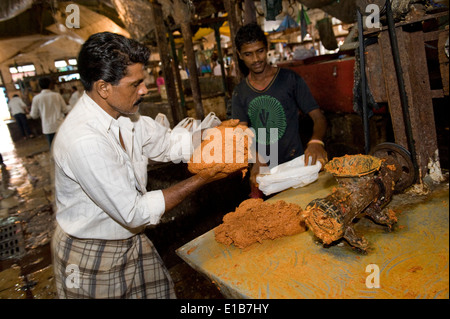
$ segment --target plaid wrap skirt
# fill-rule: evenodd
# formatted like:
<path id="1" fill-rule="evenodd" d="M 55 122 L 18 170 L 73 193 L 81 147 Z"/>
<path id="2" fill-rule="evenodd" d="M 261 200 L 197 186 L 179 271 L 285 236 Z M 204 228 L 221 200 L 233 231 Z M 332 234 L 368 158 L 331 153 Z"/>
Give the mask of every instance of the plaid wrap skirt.
<path id="1" fill-rule="evenodd" d="M 145 234 L 139 234 L 124 240 L 114 240 L 80 239 L 69 236 L 57 224 L 51 243 L 53 263 L 57 292 L 59 299 L 98 299 L 115 298 L 138 299 L 163 299 L 176 298 L 173 282 L 168 271 L 154 246 Z"/>

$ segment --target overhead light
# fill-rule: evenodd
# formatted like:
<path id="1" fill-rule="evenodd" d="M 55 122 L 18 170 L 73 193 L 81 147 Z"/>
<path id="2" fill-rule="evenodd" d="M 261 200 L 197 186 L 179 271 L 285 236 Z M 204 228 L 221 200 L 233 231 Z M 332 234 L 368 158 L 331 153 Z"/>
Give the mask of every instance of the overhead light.
<path id="1" fill-rule="evenodd" d="M 67 62 L 64 60 L 58 60 L 54 62 L 55 67 L 58 68 L 66 67 L 67 66 Z"/>
<path id="2" fill-rule="evenodd" d="M 28 72 L 35 71 L 35 68 L 33 64 L 31 64 L 27 65 L 19 66 L 19 71 L 22 72 Z"/>

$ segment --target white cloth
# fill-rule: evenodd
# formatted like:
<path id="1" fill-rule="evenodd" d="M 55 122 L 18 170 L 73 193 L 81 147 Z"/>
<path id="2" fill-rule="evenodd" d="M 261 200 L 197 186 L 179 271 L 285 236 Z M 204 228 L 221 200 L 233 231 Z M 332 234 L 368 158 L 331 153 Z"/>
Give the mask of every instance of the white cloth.
<path id="1" fill-rule="evenodd" d="M 142 231 L 146 225 L 157 224 L 165 210 L 165 200 L 161 190 L 146 192 L 148 159 L 166 162 L 182 158 L 187 161 L 192 153 L 192 138 L 190 133 L 185 130 L 175 130 L 171 132 L 151 118 L 146 116 L 122 117 L 117 120 L 113 118 L 97 105 L 85 92 L 59 129 L 53 144 L 53 155 L 55 163 L 55 196 L 57 208 L 56 218 L 61 228 L 70 235 L 79 238 L 88 238 L 112 240 L 126 239 Z M 119 137 L 119 128 L 125 145 L 126 151 L 121 147 Z"/>
<path id="2" fill-rule="evenodd" d="M 268 174 L 260 175 L 257 176 L 256 180 L 259 186 L 257 187 L 266 195 L 268 195 L 279 192 L 292 187 L 297 188 L 305 186 L 317 180 L 319 172 L 322 166 L 321 162 L 317 161 L 315 165 L 311 165 L 311 156 L 309 159 L 309 165 L 305 166 L 304 160 L 306 155 L 302 155 L 289 161 L 272 168 Z"/>
<path id="3" fill-rule="evenodd" d="M 221 67 L 219 63 L 217 63 L 213 70 L 213 75 L 216 76 L 221 76 L 222 74 Z"/>
<path id="4" fill-rule="evenodd" d="M 82 95 L 79 91 L 75 91 L 71 96 L 69 100 L 69 105 L 70 109 L 72 109 L 78 100 L 81 96 Z"/>
<path id="5" fill-rule="evenodd" d="M 20 113 L 26 114 L 26 105 L 21 98 L 17 96 L 18 97 L 15 97 L 11 98 L 8 104 L 9 110 L 12 116 L 13 116 Z"/>
<path id="6" fill-rule="evenodd" d="M 67 107 L 65 102 L 61 94 L 52 91 L 47 89 L 44 89 L 37 95 L 33 98 L 30 112 L 30 116 L 34 119 L 41 118 L 42 128 L 42 133 L 47 134 L 55 133 L 58 129 L 64 119 L 64 113 L 67 113 Z"/>
<path id="7" fill-rule="evenodd" d="M 180 74 L 181 80 L 183 80 L 188 79 L 188 75 L 187 71 L 183 70 L 185 69 L 180 69 Z"/>

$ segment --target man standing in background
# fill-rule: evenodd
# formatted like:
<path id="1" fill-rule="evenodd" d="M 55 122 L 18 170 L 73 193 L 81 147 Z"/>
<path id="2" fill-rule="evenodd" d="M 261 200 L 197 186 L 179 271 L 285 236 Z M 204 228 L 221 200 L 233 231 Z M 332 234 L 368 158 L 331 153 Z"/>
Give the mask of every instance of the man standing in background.
<path id="1" fill-rule="evenodd" d="M 78 90 L 77 86 L 72 86 L 72 92 L 69 100 L 69 104 L 70 110 L 73 109 L 73 108 L 80 97 L 81 97 L 82 93 Z"/>
<path id="2" fill-rule="evenodd" d="M 8 107 L 11 115 L 15 118 L 16 122 L 20 129 L 24 139 L 35 137 L 31 132 L 30 128 L 29 128 L 26 115 L 27 111 L 27 106 L 19 96 L 18 94 L 14 94 L 10 101 L 9 100 Z"/>
<path id="3" fill-rule="evenodd" d="M 64 119 L 64 114 L 68 113 L 68 108 L 61 94 L 54 92 L 50 90 L 51 80 L 50 78 L 39 78 L 39 84 L 42 90 L 40 93 L 33 98 L 31 107 L 30 116 L 34 119 L 41 118 L 42 128 L 42 132 L 46 137 L 50 147 L 51 147 L 52 142 L 58 128 Z"/>

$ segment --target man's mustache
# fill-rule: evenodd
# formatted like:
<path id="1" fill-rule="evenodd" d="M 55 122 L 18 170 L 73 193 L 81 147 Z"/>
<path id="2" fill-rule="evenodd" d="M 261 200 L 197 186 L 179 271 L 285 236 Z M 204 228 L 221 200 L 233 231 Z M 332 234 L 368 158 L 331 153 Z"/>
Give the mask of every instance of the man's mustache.
<path id="1" fill-rule="evenodd" d="M 134 106 L 136 106 L 141 103 L 144 99 L 143 97 L 139 98 L 134 104 Z"/>

